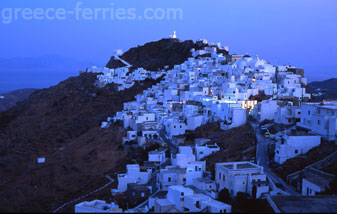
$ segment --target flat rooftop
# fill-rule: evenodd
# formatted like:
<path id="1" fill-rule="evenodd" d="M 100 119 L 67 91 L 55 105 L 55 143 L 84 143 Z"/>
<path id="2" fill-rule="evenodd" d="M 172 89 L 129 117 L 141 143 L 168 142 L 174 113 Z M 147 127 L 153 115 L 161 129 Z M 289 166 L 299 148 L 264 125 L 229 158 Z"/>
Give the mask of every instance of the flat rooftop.
<path id="1" fill-rule="evenodd" d="M 316 106 L 318 107 L 331 109 L 335 110 L 337 109 L 337 105 L 334 103 L 328 103 L 321 105 L 321 103 L 306 103 L 304 104 Z"/>
<path id="2" fill-rule="evenodd" d="M 320 170 L 312 168 L 310 168 L 305 175 L 304 179 L 308 180 L 308 181 L 317 185 L 323 188 L 327 187 L 330 183 L 335 177 L 334 175 L 326 173 Z M 336 206 L 337 208 L 337 203 Z"/>
<path id="3" fill-rule="evenodd" d="M 174 205 L 167 199 L 157 199 L 156 202 L 161 206 L 167 206 Z"/>
<path id="4" fill-rule="evenodd" d="M 166 168 L 168 169 L 161 171 L 164 173 L 176 173 L 185 174 L 186 172 L 186 168 L 181 168 L 176 167 L 172 168 Z"/>
<path id="5" fill-rule="evenodd" d="M 252 163 L 248 162 L 230 162 L 226 163 L 216 163 L 219 165 L 224 167 L 228 169 L 256 169 L 258 168 L 258 166 Z M 236 165 L 236 168 L 235 167 Z"/>
<path id="6" fill-rule="evenodd" d="M 337 196 L 271 196 L 271 199 L 276 206 L 280 211 L 282 213 L 336 213 L 337 211 Z"/>

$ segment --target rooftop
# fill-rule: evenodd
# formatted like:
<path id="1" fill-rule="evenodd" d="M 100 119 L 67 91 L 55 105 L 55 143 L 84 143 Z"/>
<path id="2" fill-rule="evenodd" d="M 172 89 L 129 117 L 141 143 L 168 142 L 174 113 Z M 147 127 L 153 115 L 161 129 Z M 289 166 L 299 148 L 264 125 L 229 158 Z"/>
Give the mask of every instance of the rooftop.
<path id="1" fill-rule="evenodd" d="M 217 163 L 217 165 L 219 165 L 228 169 L 257 169 L 261 167 L 257 165 L 250 162 L 244 161 L 242 162 L 231 162 L 221 163 Z"/>
<path id="2" fill-rule="evenodd" d="M 271 199 L 273 203 L 274 203 L 281 213 L 335 213 L 337 209 L 336 204 L 337 206 L 337 196 L 271 196 Z"/>
<path id="3" fill-rule="evenodd" d="M 312 168 L 309 168 L 306 174 L 305 175 L 304 179 L 308 180 L 310 182 L 319 186 L 323 188 L 327 187 L 334 178 L 335 176 L 331 174 L 326 173 L 320 170 Z"/>
<path id="4" fill-rule="evenodd" d="M 167 199 L 157 199 L 156 202 L 161 206 L 167 206 L 174 205 Z"/>

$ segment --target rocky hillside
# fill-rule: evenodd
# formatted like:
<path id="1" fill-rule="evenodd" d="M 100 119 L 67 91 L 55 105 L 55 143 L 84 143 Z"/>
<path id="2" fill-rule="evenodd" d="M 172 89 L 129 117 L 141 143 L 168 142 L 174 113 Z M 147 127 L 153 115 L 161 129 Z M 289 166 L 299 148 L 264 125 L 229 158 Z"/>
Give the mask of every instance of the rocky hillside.
<path id="1" fill-rule="evenodd" d="M 19 89 L 21 90 L 17 90 L 9 92 L 4 94 L 0 94 L 0 112 L 3 111 L 4 111 L 15 105 L 16 103 L 21 101 L 27 98 L 32 93 L 38 89 Z"/>
<path id="2" fill-rule="evenodd" d="M 106 130 L 100 129 L 100 122 L 123 108 L 123 103 L 132 101 L 135 95 L 159 81 L 149 80 L 138 82 L 131 88 L 120 92 L 116 91 L 116 85 L 110 84 L 103 88 L 98 88 L 94 86 L 97 74 L 91 73 L 83 73 L 79 76 L 70 78 L 53 87 L 36 91 L 28 98 L 6 111 L 0 113 L 0 212 L 48 212 L 65 202 L 71 200 L 104 184 L 107 180 L 103 175 L 119 166 L 118 161 L 126 155 L 120 147 L 124 131 L 117 126 Z M 46 157 L 46 163 L 41 165 L 36 164 L 36 157 Z"/>
<path id="3" fill-rule="evenodd" d="M 164 39 L 154 42 L 146 43 L 145 45 L 132 48 L 123 54 L 120 58 L 131 64 L 133 68 L 143 67 L 147 70 L 155 71 L 159 69 L 163 69 L 166 65 L 170 68 L 177 64 L 180 64 L 187 60 L 187 58 L 191 56 L 191 49 L 194 48 L 197 50 L 210 46 L 207 44 L 205 44 L 199 41 L 195 43 L 191 40 L 181 41 L 177 39 Z M 106 66 L 106 67 L 111 68 L 115 68 L 123 66 L 120 61 L 115 59 L 113 56 Z M 217 50 L 225 55 L 229 52 L 222 50 Z"/>
<path id="4" fill-rule="evenodd" d="M 311 93 L 315 93 L 316 94 L 320 92 L 325 94 L 324 95 L 318 96 L 316 97 L 316 101 L 319 101 L 324 98 L 325 99 L 336 100 L 337 98 L 337 78 L 333 78 L 323 81 L 317 81 L 309 83 L 308 86 Z"/>

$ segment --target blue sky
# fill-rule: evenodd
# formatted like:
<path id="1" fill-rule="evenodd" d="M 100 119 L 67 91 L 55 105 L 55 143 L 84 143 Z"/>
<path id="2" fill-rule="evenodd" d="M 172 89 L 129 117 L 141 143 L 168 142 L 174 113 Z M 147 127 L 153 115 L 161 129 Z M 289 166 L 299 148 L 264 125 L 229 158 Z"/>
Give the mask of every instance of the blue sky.
<path id="1" fill-rule="evenodd" d="M 336 76 L 337 64 L 337 24 L 337 0 L 331 0 L 192 0 L 172 0 L 168 1 L 158 0 L 110 0 L 90 1 L 82 0 L 84 8 L 133 8 L 137 9 L 137 15 L 142 13 L 146 8 L 181 8 L 183 15 L 182 20 L 93 20 L 77 20 L 73 17 L 68 17 L 64 20 L 25 20 L 19 19 L 9 24 L 0 23 L 0 58 L 29 57 L 38 57 L 50 54 L 94 62 L 101 66 L 105 65 L 115 49 L 121 48 L 125 51 L 131 47 L 168 36 L 175 29 L 181 40 L 206 38 L 212 42 L 219 42 L 230 47 L 230 53 L 248 53 L 259 56 L 276 64 L 291 64 L 295 66 L 304 68 L 310 81 L 321 80 Z M 32 1 L 18 0 L 1 0 L 0 9 L 9 8 L 64 8 L 68 10 L 73 10 L 79 1 L 69 0 L 36 0 Z M 0 79 L 6 79 L 4 71 L 0 70 Z"/>

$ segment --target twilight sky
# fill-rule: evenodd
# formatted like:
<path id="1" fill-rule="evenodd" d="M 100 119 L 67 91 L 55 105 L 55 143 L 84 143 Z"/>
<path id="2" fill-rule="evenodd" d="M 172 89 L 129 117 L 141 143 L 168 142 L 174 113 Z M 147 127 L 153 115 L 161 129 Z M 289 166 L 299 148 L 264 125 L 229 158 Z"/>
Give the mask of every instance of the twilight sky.
<path id="1" fill-rule="evenodd" d="M 94 1 L 80 0 L 36 0 L 32 1 L 20 0 L 1 0 L 0 5 L 1 14 L 0 31 L 0 58 L 7 58 L 30 57 L 37 58 L 47 55 L 54 55 L 93 62 L 103 67 L 115 50 L 120 48 L 126 51 L 128 48 L 166 37 L 175 29 L 179 38 L 183 40 L 190 39 L 195 40 L 205 38 L 211 42 L 220 42 L 224 45 L 229 46 L 231 53 L 243 54 L 247 52 L 253 55 L 257 55 L 276 64 L 289 64 L 304 68 L 309 81 L 320 80 L 337 77 L 337 23 L 337 0 L 206 0 L 106 0 Z M 181 8 L 183 14 L 181 20 L 147 20 L 143 19 L 127 20 L 104 20 L 99 15 L 98 20 L 76 20 L 75 15 L 67 17 L 63 20 L 24 20 L 20 17 L 9 24 L 4 24 L 4 18 L 8 18 L 10 7 L 13 13 L 14 8 L 41 8 L 45 10 L 49 8 L 64 8 L 69 11 L 74 11 L 78 2 L 83 2 L 80 8 L 111 8 L 115 10 L 122 8 L 126 9 L 135 8 L 137 16 L 143 15 L 146 8 Z M 16 78 L 5 79 L 10 75 L 6 69 L 0 67 L 0 93 L 5 80 L 8 85 Z M 53 84 L 61 80 L 61 76 L 57 77 L 52 76 L 56 80 L 47 84 Z M 27 78 L 25 86 L 35 86 Z M 62 79 L 73 74 L 64 71 Z M 24 75 L 34 75 L 31 70 Z"/>

